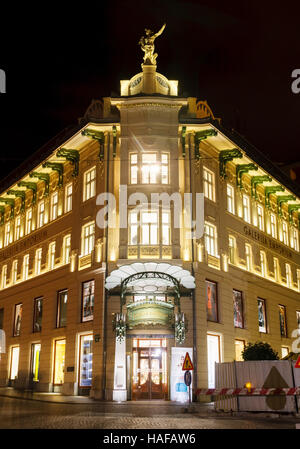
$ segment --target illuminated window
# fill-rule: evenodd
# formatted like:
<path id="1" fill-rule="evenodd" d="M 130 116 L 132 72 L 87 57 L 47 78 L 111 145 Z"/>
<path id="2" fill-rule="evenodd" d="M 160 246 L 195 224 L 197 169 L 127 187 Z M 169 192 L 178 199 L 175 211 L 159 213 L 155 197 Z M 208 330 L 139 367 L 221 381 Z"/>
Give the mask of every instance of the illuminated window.
<path id="1" fill-rule="evenodd" d="M 51 220 L 55 220 L 57 218 L 58 214 L 58 193 L 56 192 L 52 194 L 51 199 Z"/>
<path id="2" fill-rule="evenodd" d="M 159 171 L 159 167 L 157 163 L 157 157 L 156 153 L 142 153 L 142 167 L 141 171 L 142 175 L 142 183 L 145 184 L 152 184 L 157 183 L 157 176 Z"/>
<path id="3" fill-rule="evenodd" d="M 229 184 L 227 184 L 227 208 L 228 212 L 232 213 L 233 214 L 235 213 L 235 209 L 234 192 L 234 188 Z"/>
<path id="4" fill-rule="evenodd" d="M 286 313 L 286 307 L 282 305 L 278 305 L 279 310 L 279 314 L 280 332 L 281 336 L 287 338 L 287 332 Z"/>
<path id="5" fill-rule="evenodd" d="M 64 379 L 65 357 L 65 352 L 66 342 L 65 338 L 60 340 L 56 340 L 54 346 L 54 361 L 53 380 L 53 384 L 56 385 L 61 385 L 64 383 Z"/>
<path id="6" fill-rule="evenodd" d="M 24 256 L 23 261 L 23 279 L 26 280 L 28 279 L 29 273 L 29 254 L 28 254 Z"/>
<path id="7" fill-rule="evenodd" d="M 257 205 L 257 222 L 258 228 L 262 231 L 264 231 L 264 210 L 262 206 L 261 205 Z"/>
<path id="8" fill-rule="evenodd" d="M 68 264 L 70 261 L 71 243 L 71 235 L 68 235 L 64 237 L 63 250 L 63 259 L 65 264 Z"/>
<path id="9" fill-rule="evenodd" d="M 266 255 L 264 251 L 260 251 L 260 262 L 261 270 L 261 274 L 264 278 L 266 275 Z"/>
<path id="10" fill-rule="evenodd" d="M 271 213 L 270 216 L 270 225 L 271 235 L 273 238 L 277 238 L 277 220 L 275 214 Z"/>
<path id="11" fill-rule="evenodd" d="M 55 258 L 56 244 L 57 243 L 53 242 L 49 244 L 48 261 L 48 266 L 50 270 L 54 269 L 55 265 Z"/>
<path id="12" fill-rule="evenodd" d="M 42 227 L 44 225 L 45 215 L 45 205 L 44 201 L 41 201 L 38 206 L 38 227 Z"/>
<path id="13" fill-rule="evenodd" d="M 216 227 L 213 225 L 209 223 L 205 223 L 204 232 L 205 247 L 208 254 L 213 256 L 217 256 L 217 238 Z"/>
<path id="14" fill-rule="evenodd" d="M 95 286 L 95 282 L 96 281 L 92 280 L 91 281 L 83 282 L 82 287 L 82 300 L 81 321 L 84 322 L 93 320 L 94 316 L 94 304 Z"/>
<path id="15" fill-rule="evenodd" d="M 282 345 L 281 350 L 281 358 L 282 358 L 286 357 L 289 353 L 289 348 L 287 347 L 283 347 Z"/>
<path id="16" fill-rule="evenodd" d="M 5 231 L 4 242 L 4 246 L 5 246 L 9 245 L 10 241 L 10 233 L 11 227 L 10 222 L 7 222 L 5 225 Z"/>
<path id="17" fill-rule="evenodd" d="M 299 251 L 299 236 L 298 231 L 294 226 L 291 231 L 291 236 L 290 234 L 291 240 L 291 246 L 295 251 Z"/>
<path id="18" fill-rule="evenodd" d="M 286 279 L 287 287 L 291 287 L 292 283 L 292 279 L 291 268 L 289 264 L 285 264 L 286 270 Z"/>
<path id="19" fill-rule="evenodd" d="M 266 333 L 267 333 L 267 329 L 266 310 L 266 303 L 264 299 L 259 298 L 257 299 L 258 303 L 258 318 L 259 328 L 259 332 Z"/>
<path id="20" fill-rule="evenodd" d="M 26 215 L 26 222 L 25 231 L 26 235 L 30 233 L 32 229 L 32 210 L 31 208 L 27 210 Z"/>
<path id="21" fill-rule="evenodd" d="M 204 167 L 203 170 L 203 184 L 204 196 L 209 199 L 213 201 L 215 201 L 215 186 L 214 173 L 208 169 Z"/>
<path id="22" fill-rule="evenodd" d="M 245 249 L 246 267 L 247 271 L 251 271 L 252 265 L 252 250 L 250 245 L 249 244 L 245 244 Z"/>
<path id="23" fill-rule="evenodd" d="M 162 215 L 162 244 L 165 245 L 170 245 L 170 213 L 168 212 L 164 212 L 163 210 Z"/>
<path id="24" fill-rule="evenodd" d="M 10 373 L 10 377 L 9 375 L 10 380 L 13 380 L 17 378 L 18 376 L 19 358 L 19 354 L 20 350 L 19 346 L 16 346 L 11 348 L 11 354 Z"/>
<path id="25" fill-rule="evenodd" d="M 138 216 L 137 212 L 131 212 L 129 216 L 130 225 L 129 228 L 129 244 L 132 245 L 137 245 L 138 243 Z"/>
<path id="26" fill-rule="evenodd" d="M 72 183 L 69 183 L 65 188 L 65 213 L 67 213 L 71 211 L 72 209 L 72 200 L 73 188 Z"/>
<path id="27" fill-rule="evenodd" d="M 297 270 L 297 286 L 299 292 L 300 290 L 300 271 L 298 268 Z"/>
<path id="28" fill-rule="evenodd" d="M 42 328 L 42 322 L 43 302 L 43 298 L 41 297 L 34 299 L 34 311 L 33 316 L 34 314 L 33 327 L 33 332 L 41 332 Z"/>
<path id="29" fill-rule="evenodd" d="M 4 265 L 2 268 L 1 286 L 2 289 L 6 287 L 7 279 L 7 265 Z"/>
<path id="30" fill-rule="evenodd" d="M 243 216 L 244 220 L 248 223 L 250 223 L 250 200 L 248 196 L 244 194 L 243 195 L 243 200 L 242 198 L 243 208 Z"/>
<path id="31" fill-rule="evenodd" d="M 92 385 L 92 372 L 93 350 L 93 334 L 87 335 L 80 335 L 80 361 L 79 384 L 80 388 L 91 387 Z"/>
<path id="32" fill-rule="evenodd" d="M 36 275 L 40 274 L 41 272 L 42 254 L 42 248 L 40 248 L 36 250 L 35 261 L 35 271 Z"/>
<path id="33" fill-rule="evenodd" d="M 230 263 L 234 264 L 235 262 L 235 255 L 236 241 L 234 237 L 230 236 L 229 237 L 229 259 Z"/>
<path id="34" fill-rule="evenodd" d="M 158 212 L 141 212 L 141 243 L 144 245 L 154 245 L 158 244 Z"/>
<path id="35" fill-rule="evenodd" d="M 67 309 L 68 291 L 66 291 L 68 290 L 58 291 L 57 317 L 57 328 L 64 327 L 66 326 L 67 322 Z"/>
<path id="36" fill-rule="evenodd" d="M 31 375 L 32 379 L 34 382 L 38 382 L 39 380 L 39 370 L 40 360 L 41 344 L 37 343 L 38 344 L 32 344 L 31 351 Z"/>
<path id="37" fill-rule="evenodd" d="M 235 360 L 238 361 L 244 361 L 243 357 L 242 356 L 242 352 L 244 351 L 245 347 L 245 341 L 243 340 L 237 340 L 236 338 L 235 343 Z"/>
<path id="38" fill-rule="evenodd" d="M 96 192 L 96 169 L 94 166 L 93 168 L 89 170 L 84 173 L 84 196 L 83 200 L 85 201 L 95 196 Z"/>
<path id="39" fill-rule="evenodd" d="M 169 182 L 169 155 L 165 153 L 164 152 L 161 156 L 161 180 L 162 184 L 168 184 Z"/>
<path id="40" fill-rule="evenodd" d="M 282 221 L 282 240 L 285 245 L 288 245 L 289 238 L 288 235 L 288 225 L 286 221 Z"/>
<path id="41" fill-rule="evenodd" d="M 12 282 L 15 283 L 16 283 L 17 279 L 18 269 L 18 261 L 16 260 L 13 261 L 12 270 Z"/>
<path id="42" fill-rule="evenodd" d="M 300 311 L 296 311 L 296 316 L 297 324 L 297 328 L 300 329 Z"/>
<path id="43" fill-rule="evenodd" d="M 93 222 L 85 225 L 82 229 L 82 255 L 87 255 L 91 253 L 94 248 L 95 228 L 95 223 Z"/>
<path id="44" fill-rule="evenodd" d="M 280 271 L 279 260 L 276 258 L 273 259 L 274 265 L 274 277 L 277 283 L 278 282 L 280 281 Z"/>
<path id="45" fill-rule="evenodd" d="M 22 303 L 20 303 L 15 305 L 14 322 L 13 332 L 13 336 L 20 336 L 21 327 L 22 315 Z"/>
<path id="46" fill-rule="evenodd" d="M 15 223 L 15 240 L 18 240 L 20 238 L 21 230 L 21 217 L 19 214 L 16 218 Z"/>
<path id="47" fill-rule="evenodd" d="M 130 180 L 131 184 L 137 184 L 138 180 L 138 158 L 137 154 L 131 154 L 130 157 Z"/>

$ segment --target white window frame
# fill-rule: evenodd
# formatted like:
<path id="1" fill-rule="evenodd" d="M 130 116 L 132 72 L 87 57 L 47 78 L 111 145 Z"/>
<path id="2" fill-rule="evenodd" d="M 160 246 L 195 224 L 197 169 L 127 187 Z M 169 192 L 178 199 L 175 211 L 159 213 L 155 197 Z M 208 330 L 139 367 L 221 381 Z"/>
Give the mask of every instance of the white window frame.
<path id="1" fill-rule="evenodd" d="M 1 280 L 1 287 L 3 290 L 6 286 L 7 282 L 7 265 L 3 265 L 2 269 Z"/>
<path id="2" fill-rule="evenodd" d="M 83 197 L 83 201 L 87 201 L 88 200 L 96 195 L 96 168 L 95 166 L 85 172 L 84 173 L 84 182 Z"/>
<path id="3" fill-rule="evenodd" d="M 251 218 L 250 203 L 250 199 L 248 195 L 244 194 L 243 194 L 242 198 L 243 214 L 243 218 L 247 223 L 251 223 Z"/>
<path id="4" fill-rule="evenodd" d="M 141 222 L 140 229 L 140 239 L 141 245 L 159 245 L 159 211 L 151 211 L 153 210 L 145 211 L 145 210 L 140 212 L 140 218 Z M 156 220 L 152 220 L 155 216 Z"/>
<path id="5" fill-rule="evenodd" d="M 273 258 L 274 270 L 274 278 L 276 282 L 279 282 L 280 280 L 280 268 L 279 259 L 275 257 Z"/>
<path id="6" fill-rule="evenodd" d="M 82 227 L 82 252 L 81 250 L 82 256 L 84 256 L 90 254 L 94 248 L 95 238 L 95 222 L 93 221 L 88 223 L 83 226 Z"/>
<path id="7" fill-rule="evenodd" d="M 233 185 L 227 184 L 226 192 L 227 196 L 227 211 L 231 213 L 231 214 L 235 214 L 235 199 L 234 195 L 235 193 Z"/>
<path id="8" fill-rule="evenodd" d="M 23 260 L 23 279 L 26 280 L 28 279 L 29 275 L 29 254 L 25 254 L 27 255 L 24 255 Z"/>
<path id="9" fill-rule="evenodd" d="M 161 239 L 162 245 L 171 245 L 171 216 L 170 211 L 161 210 L 161 214 L 162 212 L 161 221 Z"/>
<path id="10" fill-rule="evenodd" d="M 72 210 L 73 194 L 73 183 L 71 182 L 72 183 L 68 183 L 65 188 L 65 213 L 67 213 L 71 211 Z"/>
<path id="11" fill-rule="evenodd" d="M 4 243 L 4 246 L 8 246 L 11 242 L 11 224 L 9 220 L 5 225 Z"/>
<path id="12" fill-rule="evenodd" d="M 290 264 L 286 263 L 285 265 L 286 271 L 286 282 L 288 288 L 289 286 L 289 289 L 292 285 L 292 275 L 291 268 Z"/>
<path id="13" fill-rule="evenodd" d="M 12 264 L 12 282 L 14 285 L 17 281 L 18 271 L 18 260 L 14 260 Z"/>
<path id="14" fill-rule="evenodd" d="M 265 230 L 264 217 L 264 209 L 262 205 L 258 204 L 257 207 L 257 225 L 259 229 L 259 230 L 263 231 Z"/>
<path id="15" fill-rule="evenodd" d="M 261 250 L 260 253 L 260 260 L 261 274 L 264 278 L 267 274 L 266 257 L 266 252 Z"/>
<path id="16" fill-rule="evenodd" d="M 289 241 L 289 237 L 288 224 L 285 220 L 282 220 L 282 240 L 285 245 L 288 245 Z"/>
<path id="17" fill-rule="evenodd" d="M 54 192 L 51 196 L 51 221 L 52 221 L 58 218 L 58 192 Z"/>
<path id="18" fill-rule="evenodd" d="M 206 167 L 203 167 L 203 190 L 205 198 L 206 198 L 212 201 L 215 201 L 215 176 L 214 172 L 210 170 Z"/>
<path id="19" fill-rule="evenodd" d="M 42 248 L 38 248 L 36 251 L 35 256 L 35 274 L 38 275 L 41 273 L 42 259 Z"/>
<path id="20" fill-rule="evenodd" d="M 45 204 L 44 200 L 43 200 L 39 202 L 38 207 L 38 228 L 42 227 L 45 223 Z"/>
<path id="21" fill-rule="evenodd" d="M 290 244 L 292 248 L 296 251 L 299 251 L 299 231 L 294 227 L 292 227 L 290 235 Z"/>
<path id="22" fill-rule="evenodd" d="M 67 264 L 70 262 L 71 246 L 71 234 L 69 234 L 65 236 L 63 242 L 63 259 L 65 264 Z"/>
<path id="23" fill-rule="evenodd" d="M 236 263 L 235 262 L 235 258 L 236 244 L 236 240 L 234 236 L 230 235 L 229 236 L 229 262 L 232 264 Z"/>
<path id="24" fill-rule="evenodd" d="M 138 176 L 139 172 L 138 167 L 138 153 L 131 153 L 129 157 L 130 157 L 130 184 L 138 184 Z"/>
<path id="25" fill-rule="evenodd" d="M 26 212 L 26 219 L 25 234 L 28 235 L 32 230 L 32 208 L 29 208 Z"/>
<path id="26" fill-rule="evenodd" d="M 218 256 L 217 235 L 217 231 L 216 226 L 211 223 L 207 222 L 205 222 L 204 231 L 204 235 L 205 247 L 208 254 L 212 256 L 216 257 Z"/>
<path id="27" fill-rule="evenodd" d="M 245 253 L 246 267 L 248 271 L 251 271 L 252 269 L 252 248 L 250 244 L 246 243 L 245 246 Z"/>
<path id="28" fill-rule="evenodd" d="M 156 184 L 158 183 L 159 171 L 158 152 L 147 152 L 149 151 L 141 153 L 141 184 L 145 184 L 147 185 L 152 184 Z M 148 161 L 144 160 L 145 156 L 155 155 L 155 160 L 151 161 Z"/>
<path id="29" fill-rule="evenodd" d="M 48 259 L 48 268 L 49 270 L 53 270 L 55 267 L 55 260 L 56 246 L 56 242 L 52 242 L 49 244 Z"/>
<path id="30" fill-rule="evenodd" d="M 275 214 L 271 212 L 270 215 L 270 233 L 272 237 L 276 239 L 277 237 L 277 218 Z"/>
<path id="31" fill-rule="evenodd" d="M 165 185 L 169 184 L 170 183 L 169 174 L 170 170 L 169 169 L 169 164 L 170 160 L 169 153 L 162 153 L 161 156 L 161 183 Z M 164 161 L 164 157 L 166 157 L 166 162 Z"/>
<path id="32" fill-rule="evenodd" d="M 18 214 L 15 220 L 15 241 L 19 240 L 21 236 L 21 216 L 19 215 Z"/>

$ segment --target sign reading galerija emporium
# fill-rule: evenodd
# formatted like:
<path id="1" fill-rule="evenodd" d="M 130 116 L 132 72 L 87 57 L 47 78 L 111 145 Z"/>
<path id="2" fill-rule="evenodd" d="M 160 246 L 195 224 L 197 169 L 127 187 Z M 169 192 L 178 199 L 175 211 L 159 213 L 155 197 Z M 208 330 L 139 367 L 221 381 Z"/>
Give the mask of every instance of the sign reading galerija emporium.
<path id="1" fill-rule="evenodd" d="M 0 261 L 6 260 L 7 259 L 15 255 L 16 254 L 25 250 L 47 238 L 47 232 L 48 231 L 44 230 L 42 231 L 37 233 L 29 237 L 25 238 L 21 240 L 15 244 L 10 248 L 5 249 L 0 252 Z"/>
<path id="2" fill-rule="evenodd" d="M 289 249 L 278 243 L 274 240 L 272 238 L 268 237 L 261 233 L 253 229 L 248 226 L 244 226 L 244 233 L 249 237 L 268 247 L 268 248 L 277 252 L 286 257 L 291 258 L 293 257 L 293 253 Z"/>

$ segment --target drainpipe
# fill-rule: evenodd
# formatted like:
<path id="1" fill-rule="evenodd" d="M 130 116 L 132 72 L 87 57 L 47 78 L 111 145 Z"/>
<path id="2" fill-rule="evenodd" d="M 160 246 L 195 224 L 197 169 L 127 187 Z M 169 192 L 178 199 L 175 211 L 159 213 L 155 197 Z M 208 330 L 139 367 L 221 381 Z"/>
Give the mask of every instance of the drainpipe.
<path id="1" fill-rule="evenodd" d="M 191 294 L 192 298 L 193 310 L 193 363 L 194 367 L 193 380 L 193 386 L 194 392 L 197 391 L 197 349 L 196 344 L 197 340 L 196 339 L 197 335 L 196 326 L 196 309 L 195 300 L 196 302 L 195 293 L 195 289 L 193 289 Z M 192 193 L 192 174 L 191 151 L 191 146 L 190 135 L 189 138 L 189 159 L 190 189 L 190 193 Z M 194 242 L 192 239 L 192 266 L 191 268 L 192 276 L 196 277 L 195 276 L 193 264 L 195 259 L 194 258 Z"/>

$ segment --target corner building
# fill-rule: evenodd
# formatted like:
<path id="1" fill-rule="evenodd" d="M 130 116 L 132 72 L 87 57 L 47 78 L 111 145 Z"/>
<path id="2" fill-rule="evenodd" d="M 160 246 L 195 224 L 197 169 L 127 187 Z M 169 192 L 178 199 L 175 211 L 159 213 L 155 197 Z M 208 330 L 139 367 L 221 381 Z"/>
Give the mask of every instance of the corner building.
<path id="1" fill-rule="evenodd" d="M 120 97 L 93 101 L 76 128 L 57 136 L 1 182 L 0 209 L 1 220 L 0 241 L 0 327 L 6 334 L 6 352 L 0 355 L 0 385 L 39 391 L 55 391 L 70 395 L 87 394 L 94 398 L 120 401 L 146 399 L 187 400 L 181 368 L 184 356 L 188 350 L 194 364 L 193 387 L 214 387 L 214 362 L 241 360 L 241 353 L 246 343 L 260 340 L 268 342 L 282 357 L 292 350 L 292 332 L 300 327 L 299 188 L 262 154 L 239 135 L 224 129 L 205 101 L 178 96 L 178 82 L 170 80 L 156 71 L 156 65 L 145 62 L 141 72 L 128 80 L 121 80 Z M 186 193 L 192 193 L 193 221 L 196 217 L 197 193 L 204 193 L 204 236 L 190 239 L 189 211 L 183 197 Z M 99 212 L 105 203 L 105 192 L 112 194 L 109 227 L 101 228 Z M 153 195 L 180 195 L 182 208 L 174 201 L 153 208 Z"/>

